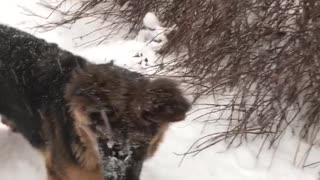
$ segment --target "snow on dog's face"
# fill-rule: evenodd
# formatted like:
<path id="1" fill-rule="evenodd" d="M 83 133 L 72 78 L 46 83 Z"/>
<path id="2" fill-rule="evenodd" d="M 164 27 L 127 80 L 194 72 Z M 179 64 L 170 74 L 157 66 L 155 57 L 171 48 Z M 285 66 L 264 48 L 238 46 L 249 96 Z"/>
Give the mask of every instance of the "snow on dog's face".
<path id="1" fill-rule="evenodd" d="M 82 133 L 91 145 L 92 149 L 100 149 L 111 141 L 120 147 L 119 152 L 133 144 L 143 147 L 139 156 L 142 163 L 146 155 L 148 146 L 156 135 L 163 124 L 183 120 L 187 111 L 189 110 L 190 106 L 188 102 L 183 96 L 176 83 L 167 79 L 161 79 L 151 80 L 138 73 L 132 72 L 126 69 L 109 64 L 102 65 L 89 65 L 75 72 L 68 85 L 65 92 L 65 98 L 68 103 L 70 111 L 74 119 L 75 128 L 78 134 Z M 98 157 L 100 152 L 94 151 L 97 155 Z M 109 164 L 103 164 L 106 168 Z M 86 154 L 86 151 L 81 153 Z M 91 147 L 87 145 L 84 147 Z M 89 158 L 90 154 L 87 153 Z"/>

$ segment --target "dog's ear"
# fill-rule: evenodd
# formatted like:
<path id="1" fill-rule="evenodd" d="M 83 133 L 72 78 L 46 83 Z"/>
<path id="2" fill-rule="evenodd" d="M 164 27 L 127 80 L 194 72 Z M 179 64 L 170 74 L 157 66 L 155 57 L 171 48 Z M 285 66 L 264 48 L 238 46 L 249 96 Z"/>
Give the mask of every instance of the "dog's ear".
<path id="1" fill-rule="evenodd" d="M 66 87 L 64 97 L 67 103 L 71 116 L 73 117 L 73 121 L 72 121 L 76 134 L 79 138 L 78 142 L 72 144 L 71 147 L 72 152 L 76 159 L 81 165 L 83 167 L 90 170 L 97 169 L 95 168 L 99 167 L 100 159 L 99 161 L 100 156 L 96 148 L 97 144 L 97 139 L 103 136 L 107 136 L 110 134 L 102 134 L 105 133 L 111 133 L 109 122 L 106 123 L 107 119 L 103 106 L 101 96 L 98 87 L 100 82 L 98 78 L 94 72 L 94 65 L 91 67 L 87 67 L 83 69 L 77 69 L 74 71 L 70 80 Z"/>
<path id="2" fill-rule="evenodd" d="M 143 99 L 141 107 L 142 111 L 142 117 L 148 120 L 153 121 L 174 122 L 183 120 L 186 116 L 186 112 L 190 109 L 190 104 L 181 91 L 178 87 L 178 85 L 175 81 L 168 79 L 162 78 L 151 81 L 145 88 L 143 95 Z"/>

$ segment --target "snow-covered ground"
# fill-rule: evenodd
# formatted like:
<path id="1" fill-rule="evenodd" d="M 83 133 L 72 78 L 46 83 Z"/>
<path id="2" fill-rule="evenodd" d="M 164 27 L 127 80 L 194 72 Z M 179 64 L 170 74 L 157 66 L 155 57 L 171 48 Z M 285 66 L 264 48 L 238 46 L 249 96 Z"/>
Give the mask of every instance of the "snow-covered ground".
<path id="1" fill-rule="evenodd" d="M 223 143 L 218 144 L 203 152 L 194 157 L 190 156 L 186 157 L 180 166 L 181 157 L 175 154 L 185 152 L 192 144 L 197 139 L 207 134 L 217 132 L 223 128 L 214 124 L 209 125 L 204 129 L 200 119 L 199 122 L 191 122 L 193 118 L 200 114 L 199 112 L 190 114 L 185 122 L 174 124 L 169 130 L 161 147 L 154 157 L 145 163 L 142 174 L 142 180 L 175 180 L 179 179 L 190 180 L 272 180 L 318 180 L 320 168 L 317 166 L 310 166 L 303 169 L 296 166 L 301 166 L 302 158 L 308 150 L 308 146 L 290 133 L 285 134 L 281 145 L 275 149 L 265 150 L 261 153 L 259 159 L 256 158 L 263 140 L 257 140 L 251 143 L 248 143 L 236 148 L 226 149 L 227 145 Z M 143 37 L 136 40 L 124 41 L 120 39 L 111 42 L 97 47 L 76 48 L 86 40 L 77 38 L 78 37 L 89 32 L 96 27 L 96 23 L 84 27 L 82 23 L 77 24 L 70 29 L 60 28 L 53 31 L 43 33 L 27 28 L 41 21 L 40 19 L 23 14 L 20 6 L 24 6 L 46 16 L 49 13 L 36 5 L 37 0 L 2 0 L 0 8 L 0 23 L 8 24 L 34 34 L 49 41 L 58 43 L 61 47 L 83 56 L 93 62 L 102 63 L 114 60 L 116 64 L 138 70 L 143 72 L 147 65 L 153 65 L 156 55 L 153 51 L 155 47 L 149 44 L 147 46 L 143 41 Z M 8 131 L 4 126 L 0 126 L 0 179 L 3 180 L 45 180 L 44 162 L 40 155 L 19 135 Z M 306 164 L 320 161 L 320 149 L 316 147 L 311 151 Z M 298 145 L 300 148 L 296 160 L 294 158 Z M 202 107 L 194 106 L 193 111 Z M 201 101 L 206 102 L 211 100 L 206 98 Z M 142 57 L 133 57 L 137 55 L 142 54 Z M 146 57 L 149 62 L 144 62 Z M 150 24 L 154 23 L 156 21 L 151 21 Z M 157 26 L 157 22 L 153 25 Z M 203 120 L 208 117 L 203 117 Z M 149 33 L 148 36 L 153 35 Z"/>

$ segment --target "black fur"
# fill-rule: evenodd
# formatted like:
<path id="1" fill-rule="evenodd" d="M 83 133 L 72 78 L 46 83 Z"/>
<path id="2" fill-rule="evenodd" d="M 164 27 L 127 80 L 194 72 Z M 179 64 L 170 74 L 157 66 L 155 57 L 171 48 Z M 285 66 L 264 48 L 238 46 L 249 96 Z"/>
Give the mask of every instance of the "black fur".
<path id="1" fill-rule="evenodd" d="M 29 105 L 26 101 L 25 96 L 17 92 L 15 87 L 12 83 L 0 76 L 0 111 L 3 117 L 1 118 L 15 119 L 17 122 L 17 127 L 15 127 L 18 131 L 25 135 L 26 139 L 27 137 L 33 145 L 40 146 L 42 142 L 39 132 L 40 132 L 40 117 L 38 113 L 33 113 Z"/>
<path id="2" fill-rule="evenodd" d="M 0 93 L 1 100 L 0 103 L 0 113 L 16 121 L 17 130 L 21 132 L 30 142 L 37 146 L 42 145 L 44 141 L 41 142 L 41 134 L 39 134 L 41 128 L 40 115 L 45 116 L 49 114 L 57 116 L 55 119 L 60 120 L 65 122 L 66 115 L 65 102 L 63 98 L 64 87 L 68 80 L 73 69 L 80 67 L 86 64 L 85 60 L 66 51 L 62 50 L 55 44 L 46 42 L 22 31 L 4 25 L 0 25 L 0 75 L 2 83 Z"/>
<path id="3" fill-rule="evenodd" d="M 38 146 L 43 145 L 43 138 L 41 141 L 41 130 L 40 116 L 54 115 L 56 120 L 60 120 L 62 124 L 66 124 L 66 115 L 65 102 L 63 98 L 64 87 L 71 75 L 71 71 L 77 67 L 80 67 L 86 64 L 85 60 L 66 51 L 60 49 L 56 44 L 48 43 L 29 34 L 13 28 L 4 25 L 0 25 L 0 74 L 1 80 L 7 82 L 2 85 L 0 92 L 1 99 L 0 104 L 0 113 L 10 118 L 14 119 L 17 130 L 21 132 L 33 145 Z"/>

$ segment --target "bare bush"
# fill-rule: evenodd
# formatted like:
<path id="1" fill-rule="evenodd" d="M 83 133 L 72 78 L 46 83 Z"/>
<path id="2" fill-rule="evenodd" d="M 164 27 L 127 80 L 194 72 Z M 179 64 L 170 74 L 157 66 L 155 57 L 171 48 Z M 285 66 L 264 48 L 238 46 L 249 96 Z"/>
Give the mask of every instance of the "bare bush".
<path id="1" fill-rule="evenodd" d="M 66 0 L 62 0 L 59 5 L 41 4 L 54 11 L 58 11 L 64 16 L 60 21 L 42 25 L 43 28 L 51 28 L 71 24 L 81 19 L 90 17 L 108 24 L 108 27 L 101 25 L 102 28 L 118 29 L 128 27 L 128 34 L 135 34 L 142 26 L 141 22 L 145 14 L 151 11 L 157 14 L 165 26 L 175 26 L 175 30 L 168 35 L 168 41 L 161 51 L 162 55 L 166 56 L 174 53 L 178 56 L 171 61 L 164 62 L 165 70 L 183 69 L 182 76 L 187 77 L 189 83 L 196 87 L 196 95 L 222 94 L 229 91 L 233 93 L 232 98 L 223 107 L 219 106 L 219 110 L 227 110 L 231 112 L 227 119 L 230 123 L 226 132 L 213 134 L 197 147 L 199 151 L 227 138 L 233 142 L 235 138 L 246 139 L 248 134 L 262 135 L 271 140 L 271 145 L 280 138 L 285 129 L 297 120 L 302 124 L 300 135 L 312 141 L 319 131 L 320 125 L 320 17 L 320 2 L 315 0 L 281 0 L 277 1 L 263 0 L 204 0 L 200 1 L 186 0 L 78 0 L 75 6 L 65 11 L 61 11 L 61 3 L 66 3 Z M 217 107 L 212 103 L 212 110 Z M 109 34 L 105 34 L 106 39 Z"/>

